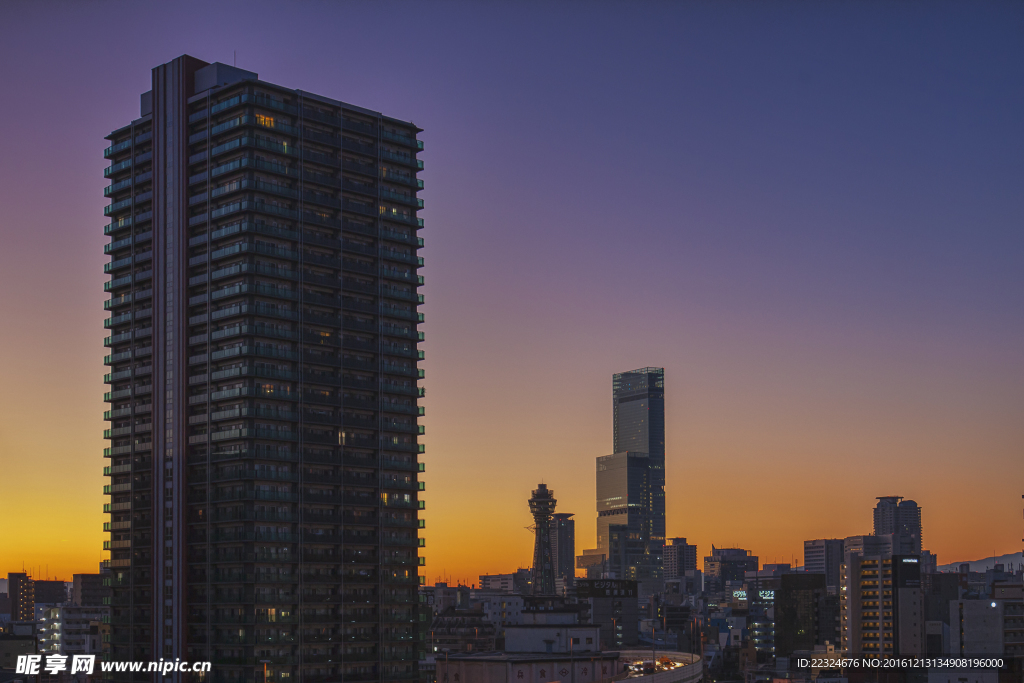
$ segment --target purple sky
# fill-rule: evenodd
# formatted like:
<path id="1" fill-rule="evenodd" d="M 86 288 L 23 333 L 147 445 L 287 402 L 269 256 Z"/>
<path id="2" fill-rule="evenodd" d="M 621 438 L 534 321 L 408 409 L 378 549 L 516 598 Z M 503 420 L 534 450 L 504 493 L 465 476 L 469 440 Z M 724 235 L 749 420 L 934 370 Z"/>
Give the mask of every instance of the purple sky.
<path id="1" fill-rule="evenodd" d="M 928 544 L 947 562 L 1019 548 L 1024 386 L 1024 182 L 1024 5 L 1017 3 L 356 3 L 7 3 L 0 6 L 0 122 L 7 135 L 0 161 L 0 311 L 0 459 L 26 485 L 0 518 L 49 535 L 80 525 L 63 554 L 26 535 L 0 542 L 0 561 L 90 567 L 100 556 L 102 365 L 103 135 L 135 118 L 153 66 L 186 53 L 256 71 L 266 80 L 319 93 L 411 120 L 424 129 L 425 237 L 428 577 L 443 570 L 467 577 L 529 563 L 526 497 L 541 478 L 556 491 L 560 510 L 577 513 L 577 549 L 593 546 L 593 458 L 611 451 L 610 374 L 650 364 L 667 367 L 669 535 L 687 536 L 706 552 L 711 543 L 746 545 L 766 558 L 800 556 L 803 538 L 868 533 L 875 495 L 906 495 L 922 503 Z M 469 549 L 459 542 L 467 524 L 488 529 L 494 538 Z M 57 490 L 63 503 L 42 514 L 31 502 Z M 984 516 L 985 532 L 967 534 Z"/>

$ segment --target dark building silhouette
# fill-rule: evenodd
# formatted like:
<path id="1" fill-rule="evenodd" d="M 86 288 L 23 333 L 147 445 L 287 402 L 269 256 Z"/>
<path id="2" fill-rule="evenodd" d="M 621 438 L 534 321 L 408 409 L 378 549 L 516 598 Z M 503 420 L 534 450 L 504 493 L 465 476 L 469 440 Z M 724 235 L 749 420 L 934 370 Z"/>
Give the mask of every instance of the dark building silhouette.
<path id="1" fill-rule="evenodd" d="M 662 550 L 666 535 L 665 512 L 665 439 L 664 368 L 648 367 L 613 375 L 613 452 L 617 454 L 625 452 L 645 453 L 648 457 L 648 499 L 646 503 L 644 538 L 646 556 L 642 578 L 660 578 L 662 569 Z"/>
<path id="2" fill-rule="evenodd" d="M 554 513 L 552 517 L 551 544 L 552 559 L 555 569 L 555 577 L 565 580 L 570 587 L 575 576 L 575 523 L 573 519 L 573 513 Z"/>
<path id="3" fill-rule="evenodd" d="M 67 592 L 65 582 L 53 580 L 36 580 L 34 583 L 34 599 L 36 603 L 43 604 L 63 604 L 67 599 Z"/>
<path id="4" fill-rule="evenodd" d="M 140 116 L 107 135 L 107 276 L 107 458 L 111 601 L 111 658 L 116 661 L 174 659 L 213 662 L 213 680 L 253 680 L 266 674 L 274 680 L 401 680 L 416 676 L 419 508 L 419 378 L 420 247 L 418 129 L 416 125 L 334 99 L 269 83 L 249 71 L 184 56 L 152 70 L 152 89 L 142 95 Z"/>
<path id="5" fill-rule="evenodd" d="M 110 588 L 104 585 L 104 574 L 75 574 L 73 576 L 71 602 L 74 606 L 86 607 L 104 606 L 104 598 L 110 597 Z"/>
<path id="6" fill-rule="evenodd" d="M 920 555 L 923 541 L 921 510 L 914 500 L 905 500 L 900 496 L 877 497 L 878 502 L 873 512 L 874 530 L 874 536 L 903 535 L 910 539 L 908 548 L 894 548 L 893 553 L 903 552 Z"/>
<path id="7" fill-rule="evenodd" d="M 555 567 L 552 552 L 552 519 L 557 501 L 545 484 L 541 483 L 532 493 L 529 503 L 530 510 L 534 520 L 535 545 L 532 576 L 531 595 L 553 595 L 555 591 Z"/>
<path id="8" fill-rule="evenodd" d="M 750 555 L 748 550 L 736 548 L 716 548 L 712 545 L 712 555 L 704 557 L 704 587 L 709 592 L 717 592 L 725 589 L 726 582 L 743 582 L 747 571 L 757 571 L 759 567 L 759 557 Z"/>
<path id="9" fill-rule="evenodd" d="M 697 547 L 687 543 L 687 538 L 671 538 L 664 550 L 664 579 L 674 579 L 685 575 L 686 571 L 697 570 Z"/>
<path id="10" fill-rule="evenodd" d="M 779 586 L 776 590 L 774 605 L 775 633 L 775 652 L 777 656 L 790 656 L 797 650 L 813 650 L 815 645 L 833 644 L 838 647 L 840 638 L 839 621 L 839 597 L 833 592 L 829 592 L 824 574 L 809 574 L 791 573 L 778 576 Z"/>
<path id="11" fill-rule="evenodd" d="M 654 573 L 649 563 L 650 515 L 650 482 L 651 472 L 648 453 L 623 452 L 597 458 L 596 486 L 597 506 L 597 550 L 604 554 L 606 565 L 602 572 L 613 574 L 615 579 L 638 580 L 650 577 Z"/>
<path id="12" fill-rule="evenodd" d="M 10 602 L 10 613 L 12 621 L 29 621 L 34 620 L 35 593 L 34 582 L 26 573 L 8 573 L 8 594 Z"/>
<path id="13" fill-rule="evenodd" d="M 844 554 L 844 539 L 817 539 L 804 542 L 804 567 L 806 572 L 822 574 L 826 577 L 826 585 L 837 592 L 840 584 L 840 572 Z"/>

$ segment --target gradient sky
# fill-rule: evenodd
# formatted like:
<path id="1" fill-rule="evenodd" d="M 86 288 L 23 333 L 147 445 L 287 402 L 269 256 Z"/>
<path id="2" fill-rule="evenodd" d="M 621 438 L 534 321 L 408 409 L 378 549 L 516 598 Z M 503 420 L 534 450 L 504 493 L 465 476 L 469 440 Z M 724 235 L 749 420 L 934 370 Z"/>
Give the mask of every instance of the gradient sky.
<path id="1" fill-rule="evenodd" d="M 257 71 L 264 80 L 316 92 L 413 121 L 424 129 L 425 277 L 427 576 L 469 579 L 530 564 L 528 493 L 541 480 L 554 489 L 561 511 L 577 514 L 577 551 L 594 546 L 594 458 L 611 452 L 611 374 L 651 364 L 666 367 L 668 534 L 689 537 L 703 557 L 713 544 L 746 546 L 766 561 L 800 559 L 803 539 L 870 533 L 874 497 L 903 494 L 922 505 L 925 543 L 943 563 L 1017 551 L 1022 534 L 1024 365 L 1024 3 L 361 3 L 7 3 L 0 4 L 0 128 L 5 131 L 0 173 L 0 573 L 45 564 L 53 575 L 94 570 L 102 555 L 103 205 L 104 135 L 138 116 L 138 95 L 150 87 L 150 68 L 184 53 Z"/>

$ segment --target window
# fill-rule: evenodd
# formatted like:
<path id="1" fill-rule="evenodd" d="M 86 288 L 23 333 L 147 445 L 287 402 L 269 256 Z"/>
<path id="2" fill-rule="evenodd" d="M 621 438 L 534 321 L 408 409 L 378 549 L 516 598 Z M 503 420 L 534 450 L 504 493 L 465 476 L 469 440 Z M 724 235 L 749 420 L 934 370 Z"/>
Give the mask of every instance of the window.
<path id="1" fill-rule="evenodd" d="M 572 638 L 572 644 L 575 645 L 579 645 L 580 643 L 580 638 L 576 637 L 577 638 Z"/>
<path id="2" fill-rule="evenodd" d="M 586 644 L 591 645 L 589 644 L 593 644 L 593 638 L 591 637 L 587 637 L 586 640 Z"/>

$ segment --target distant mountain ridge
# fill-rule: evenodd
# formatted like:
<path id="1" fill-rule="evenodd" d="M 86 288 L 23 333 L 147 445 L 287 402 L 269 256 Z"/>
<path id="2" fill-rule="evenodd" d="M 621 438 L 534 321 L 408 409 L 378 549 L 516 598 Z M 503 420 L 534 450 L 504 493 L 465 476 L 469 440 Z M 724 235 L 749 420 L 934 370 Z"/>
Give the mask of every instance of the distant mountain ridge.
<path id="1" fill-rule="evenodd" d="M 981 572 L 991 568 L 996 564 L 1004 564 L 1008 570 L 1015 568 L 1024 562 L 1024 552 L 1017 553 L 985 558 L 978 560 L 966 562 L 957 562 L 938 566 L 938 571 L 943 572 L 958 571 L 960 564 L 966 563 L 970 565 L 970 571 Z"/>

